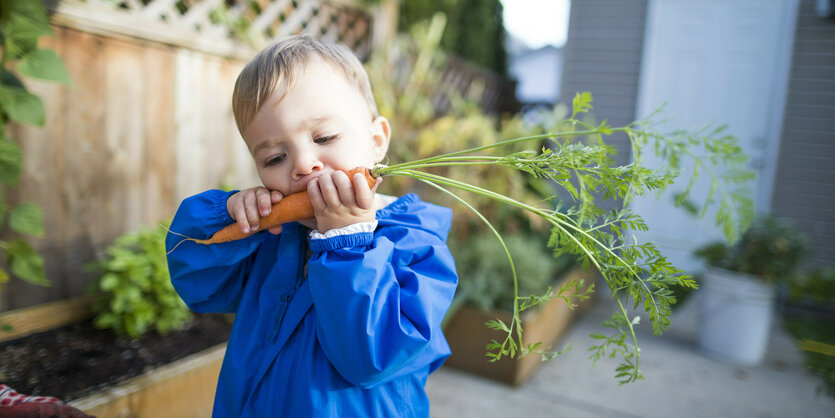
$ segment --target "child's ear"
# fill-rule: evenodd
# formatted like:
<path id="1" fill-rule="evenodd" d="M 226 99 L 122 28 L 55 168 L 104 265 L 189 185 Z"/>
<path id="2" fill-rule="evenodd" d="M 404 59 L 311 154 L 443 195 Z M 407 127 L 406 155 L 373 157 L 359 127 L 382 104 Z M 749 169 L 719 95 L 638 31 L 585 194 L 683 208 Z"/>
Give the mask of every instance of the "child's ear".
<path id="1" fill-rule="evenodd" d="M 386 156 L 389 144 L 391 134 L 391 130 L 389 122 L 384 116 L 377 116 L 372 122 L 372 136 L 374 160 L 376 162 L 382 161 Z"/>

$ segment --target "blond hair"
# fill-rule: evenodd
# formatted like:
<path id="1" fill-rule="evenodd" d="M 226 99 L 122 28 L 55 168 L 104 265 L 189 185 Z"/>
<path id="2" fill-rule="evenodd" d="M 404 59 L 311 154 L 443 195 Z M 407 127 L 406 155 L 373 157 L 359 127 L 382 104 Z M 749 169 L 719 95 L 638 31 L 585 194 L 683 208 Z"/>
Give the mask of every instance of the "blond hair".
<path id="1" fill-rule="evenodd" d="M 241 135 L 270 96 L 281 86 L 281 100 L 292 88 L 294 83 L 312 56 L 316 55 L 342 72 L 348 82 L 354 84 L 369 106 L 372 118 L 378 117 L 378 112 L 368 77 L 361 63 L 351 50 L 342 45 L 304 35 L 295 35 L 276 42 L 261 51 L 243 68 L 235 83 L 232 99 L 233 112 L 238 129 Z"/>

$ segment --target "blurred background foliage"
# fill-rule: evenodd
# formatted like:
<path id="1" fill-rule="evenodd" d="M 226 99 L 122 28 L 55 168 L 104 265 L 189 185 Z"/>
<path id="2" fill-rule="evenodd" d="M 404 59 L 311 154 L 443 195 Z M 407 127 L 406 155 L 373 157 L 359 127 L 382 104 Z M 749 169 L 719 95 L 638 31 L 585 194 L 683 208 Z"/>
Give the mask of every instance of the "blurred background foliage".
<path id="1" fill-rule="evenodd" d="M 466 97 L 439 86 L 438 81 L 448 56 L 442 46 L 445 29 L 450 27 L 444 14 L 436 13 L 432 18 L 414 23 L 407 33 L 403 33 L 372 53 L 366 65 L 380 113 L 389 119 L 393 128 L 387 163 L 393 164 L 494 143 L 501 140 L 543 133 L 547 126 L 556 126 L 555 121 L 565 119 L 565 107 L 558 107 L 537 118 L 538 123 L 526 122 L 522 115 L 491 115 L 484 112 L 473 97 Z M 414 191 L 427 201 L 455 208 L 449 244 L 460 273 L 460 295 L 473 305 L 487 309 L 503 306 L 501 297 L 513 294 L 509 266 L 499 243 L 477 216 L 440 191 L 410 178 L 387 177 L 380 192 L 397 196 Z M 525 295 L 544 291 L 553 282 L 557 268 L 561 265 L 551 257 L 545 244 L 550 228 L 542 219 L 485 197 L 468 194 L 461 196 L 488 218 L 507 239 L 512 255 L 519 258 L 517 269 L 521 266 L 520 285 Z M 518 171 L 486 166 L 450 166 L 434 169 L 436 174 L 469 182 L 520 201 L 540 202 L 555 192 L 547 183 Z M 503 149 L 503 155 L 531 148 L 531 144 L 520 144 Z M 446 112 L 438 114 L 436 104 L 446 99 L 452 104 Z"/>
<path id="2" fill-rule="evenodd" d="M 439 45 L 444 50 L 504 76 L 507 75 L 508 64 L 505 46 L 505 32 L 503 20 L 503 8 L 500 0 L 409 0 L 400 2 L 399 15 L 399 24 L 401 28 L 410 28 L 417 23 L 429 19 L 437 12 L 442 12 L 447 16 L 448 24 Z"/>

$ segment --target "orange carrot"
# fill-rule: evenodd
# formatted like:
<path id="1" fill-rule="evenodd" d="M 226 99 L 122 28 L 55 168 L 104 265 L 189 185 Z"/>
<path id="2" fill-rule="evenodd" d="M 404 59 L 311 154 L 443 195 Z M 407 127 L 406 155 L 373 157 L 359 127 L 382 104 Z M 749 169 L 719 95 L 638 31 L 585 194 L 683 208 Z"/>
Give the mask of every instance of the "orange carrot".
<path id="1" fill-rule="evenodd" d="M 272 205 L 271 214 L 260 218 L 258 231 L 266 230 L 283 224 L 313 217 L 314 211 L 306 190 L 283 197 L 279 202 Z M 185 238 L 187 240 L 206 245 L 227 242 L 246 238 L 254 233 L 242 233 L 236 222 L 217 231 L 208 239 Z M 353 176 L 357 173 L 362 173 L 371 188 L 377 180 L 366 167 L 358 167 L 345 172 L 353 183 Z"/>

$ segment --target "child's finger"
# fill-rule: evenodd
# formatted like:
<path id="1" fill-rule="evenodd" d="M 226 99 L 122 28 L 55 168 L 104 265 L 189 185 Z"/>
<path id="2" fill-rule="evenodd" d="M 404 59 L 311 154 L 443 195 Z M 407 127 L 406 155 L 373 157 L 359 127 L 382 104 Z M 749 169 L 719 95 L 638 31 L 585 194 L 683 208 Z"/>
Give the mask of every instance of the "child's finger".
<path id="1" fill-rule="evenodd" d="M 325 208 L 325 203 L 320 190 L 319 183 L 319 179 L 314 179 L 309 182 L 307 186 L 308 196 L 315 211 L 319 211 Z"/>
<path id="2" fill-rule="evenodd" d="M 358 207 L 368 210 L 372 208 L 374 200 L 374 192 L 369 188 L 367 183 L 363 174 L 359 173 L 355 173 L 353 180 L 353 184 L 354 198 Z"/>
<path id="3" fill-rule="evenodd" d="M 249 224 L 249 229 L 253 231 L 258 230 L 260 216 L 259 214 L 256 193 L 254 190 L 250 190 L 243 194 L 244 199 L 243 200 L 246 218 Z"/>
<path id="4" fill-rule="evenodd" d="M 282 196 L 284 195 L 277 191 L 272 191 L 270 195 L 272 205 L 273 204 L 277 203 L 284 197 Z"/>
<path id="5" fill-rule="evenodd" d="M 242 198 L 238 195 L 234 195 L 229 201 L 227 211 L 228 209 L 229 214 L 237 223 L 241 231 L 246 234 L 249 233 L 249 223 L 246 216 L 246 212 L 244 207 Z"/>
<path id="6" fill-rule="evenodd" d="M 325 204 L 331 208 L 336 208 L 341 206 L 338 193 L 332 179 L 330 175 L 323 175 L 317 178 L 320 191 Z"/>
<path id="7" fill-rule="evenodd" d="M 352 187 L 351 181 L 344 172 L 338 171 L 333 174 L 333 181 L 337 190 L 341 203 L 346 206 L 353 206 L 357 205 L 354 195 L 354 191 Z"/>
<path id="8" fill-rule="evenodd" d="M 257 188 L 256 191 L 256 197 L 257 207 L 259 211 L 260 216 L 264 217 L 270 214 L 272 207 L 272 202 L 271 193 L 265 188 Z"/>

